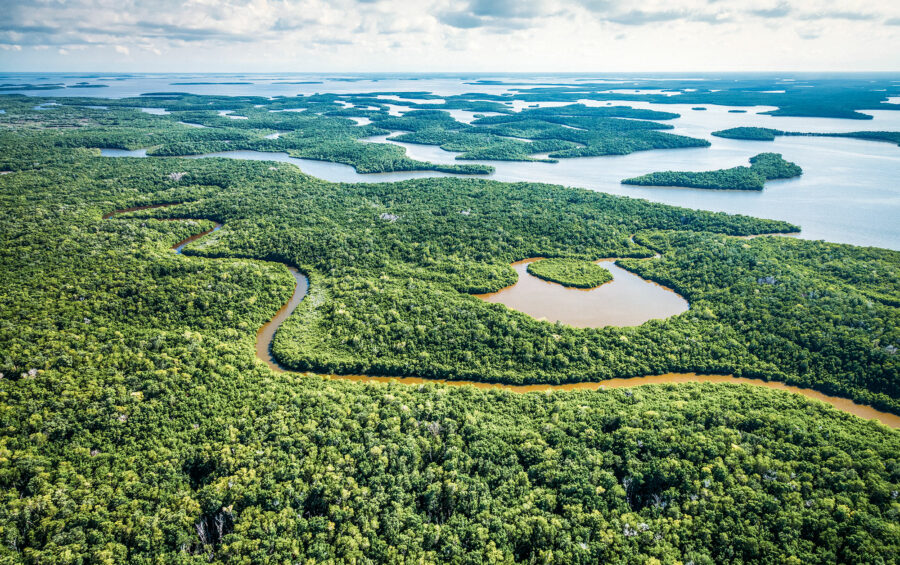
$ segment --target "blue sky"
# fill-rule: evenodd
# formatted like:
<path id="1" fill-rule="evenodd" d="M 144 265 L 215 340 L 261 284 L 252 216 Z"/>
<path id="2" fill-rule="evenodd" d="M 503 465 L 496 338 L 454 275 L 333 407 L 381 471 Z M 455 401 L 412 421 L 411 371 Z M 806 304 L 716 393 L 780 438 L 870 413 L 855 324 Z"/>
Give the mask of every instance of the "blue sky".
<path id="1" fill-rule="evenodd" d="M 0 28 L 0 71 L 181 71 L 192 72 L 349 71 L 709 71 L 808 70 L 813 71 L 900 70 L 900 0 L 645 0 L 641 2 L 611 0 L 182 0 L 4 0 Z"/>

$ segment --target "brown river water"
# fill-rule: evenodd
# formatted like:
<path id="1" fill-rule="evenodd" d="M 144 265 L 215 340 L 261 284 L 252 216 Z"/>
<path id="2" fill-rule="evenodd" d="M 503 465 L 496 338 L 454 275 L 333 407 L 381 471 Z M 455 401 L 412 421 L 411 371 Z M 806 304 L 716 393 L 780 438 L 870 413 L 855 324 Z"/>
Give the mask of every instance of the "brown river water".
<path id="1" fill-rule="evenodd" d="M 516 283 L 497 292 L 476 296 L 488 302 L 504 304 L 510 308 L 526 313 L 539 320 L 558 321 L 575 327 L 636 326 L 652 319 L 663 319 L 689 310 L 688 302 L 672 290 L 642 278 L 616 265 L 613 258 L 596 262 L 614 276 L 613 280 L 592 289 L 565 287 L 560 284 L 543 280 L 527 272 L 527 266 L 541 258 L 530 258 L 511 264 L 519 276 Z"/>
<path id="2" fill-rule="evenodd" d="M 811 389 L 802 388 L 782 383 L 735 377 L 728 375 L 701 375 L 693 373 L 669 373 L 660 375 L 610 379 L 597 382 L 572 383 L 557 385 L 542 384 L 526 385 L 512 385 L 471 381 L 435 379 L 426 379 L 418 377 L 390 377 L 359 375 L 318 375 L 324 378 L 346 380 L 363 383 L 382 382 L 392 382 L 409 385 L 438 384 L 453 386 L 470 386 L 482 389 L 504 389 L 519 393 L 582 390 L 598 390 L 606 388 L 626 388 L 650 384 L 670 384 L 698 382 L 744 384 L 791 392 L 826 403 L 837 409 L 865 419 L 874 419 L 894 429 L 900 428 L 900 415 L 883 412 L 869 406 L 858 404 L 849 399 L 827 395 Z M 271 353 L 270 346 L 274 336 L 280 326 L 302 301 L 308 290 L 308 279 L 295 268 L 288 266 L 296 282 L 292 296 L 270 321 L 258 330 L 256 342 L 256 356 L 275 372 L 290 371 L 281 367 Z M 171 248 L 180 254 L 185 245 L 221 228 L 219 223 L 215 228 L 183 240 Z M 125 210 L 119 210 L 103 215 L 104 219 L 127 212 L 154 208 L 163 206 L 144 206 Z M 658 287 L 682 300 L 680 296 L 663 287 Z M 522 269 L 527 268 L 527 262 L 519 261 Z M 649 282 L 623 270 L 645 283 Z M 613 284 L 615 280 L 594 290 Z M 613 271 L 614 277 L 619 277 L 618 273 Z M 527 275 L 543 283 L 547 282 Z"/>

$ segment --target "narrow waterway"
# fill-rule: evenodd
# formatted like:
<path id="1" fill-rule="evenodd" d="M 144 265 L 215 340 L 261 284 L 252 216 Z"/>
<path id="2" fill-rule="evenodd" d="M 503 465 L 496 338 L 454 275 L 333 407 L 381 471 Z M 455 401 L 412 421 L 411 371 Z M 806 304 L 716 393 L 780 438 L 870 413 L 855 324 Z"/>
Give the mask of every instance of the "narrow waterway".
<path id="1" fill-rule="evenodd" d="M 360 375 L 317 375 L 329 379 L 348 380 L 361 383 L 382 382 L 394 382 L 408 385 L 439 384 L 451 386 L 471 386 L 483 389 L 504 389 L 519 393 L 583 390 L 599 390 L 607 388 L 624 388 L 649 384 L 671 384 L 699 382 L 745 384 L 790 392 L 824 402 L 841 411 L 867 419 L 874 419 L 892 428 L 900 428 L 900 415 L 883 412 L 869 406 L 858 404 L 849 399 L 832 396 L 813 390 L 780 383 L 722 375 L 701 375 L 693 373 L 670 373 L 661 375 L 610 379 L 598 382 L 571 383 L 558 385 L 543 384 L 525 385 L 512 385 L 459 380 L 427 379 L 416 377 L 391 377 Z M 271 344 L 277 330 L 302 301 L 308 291 L 308 279 L 295 268 L 286 265 L 294 277 L 295 285 L 292 295 L 288 302 L 279 309 L 275 316 L 258 330 L 256 341 L 256 356 L 272 370 L 278 372 L 291 371 L 279 365 L 271 351 Z M 214 228 L 187 238 L 175 244 L 171 249 L 180 254 L 186 245 L 220 229 L 223 225 L 216 223 Z M 142 206 L 118 210 L 105 214 L 102 218 L 107 219 L 124 213 L 176 205 L 172 203 L 168 204 Z"/>

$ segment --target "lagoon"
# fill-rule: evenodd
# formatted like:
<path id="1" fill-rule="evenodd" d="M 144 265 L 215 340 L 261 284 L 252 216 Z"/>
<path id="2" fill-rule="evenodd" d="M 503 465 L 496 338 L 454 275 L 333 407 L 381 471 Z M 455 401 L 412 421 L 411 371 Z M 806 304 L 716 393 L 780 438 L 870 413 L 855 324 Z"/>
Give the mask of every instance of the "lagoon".
<path id="1" fill-rule="evenodd" d="M 527 265 L 541 259 L 532 257 L 512 264 L 518 275 L 517 283 L 496 292 L 476 296 L 488 302 L 504 304 L 510 308 L 528 314 L 537 319 L 585 328 L 598 328 L 608 326 L 636 326 L 652 319 L 664 319 L 689 310 L 688 302 L 674 291 L 642 278 L 616 265 L 614 260 L 603 260 L 596 263 L 613 274 L 613 280 L 591 289 L 572 288 L 538 278 L 527 271 Z"/>

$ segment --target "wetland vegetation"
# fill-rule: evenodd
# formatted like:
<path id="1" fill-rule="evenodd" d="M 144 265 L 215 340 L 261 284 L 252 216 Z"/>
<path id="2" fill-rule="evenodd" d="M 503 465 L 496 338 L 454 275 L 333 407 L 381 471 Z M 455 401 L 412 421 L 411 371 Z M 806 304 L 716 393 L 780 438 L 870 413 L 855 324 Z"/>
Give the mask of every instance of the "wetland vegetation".
<path id="1" fill-rule="evenodd" d="M 838 137 L 888 142 L 900 145 L 900 132 L 892 131 L 868 131 L 833 133 L 809 133 L 784 131 L 770 128 L 748 127 L 736 127 L 712 132 L 712 135 L 725 138 L 747 140 L 771 141 L 780 136 Z"/>
<path id="2" fill-rule="evenodd" d="M 795 164 L 784 160 L 781 154 L 773 153 L 762 153 L 750 158 L 751 166 L 700 172 L 679 172 L 673 171 L 657 172 L 622 180 L 623 184 L 647 186 L 675 186 L 710 189 L 731 190 L 763 190 L 766 181 L 771 180 L 792 178 L 802 174 L 802 169 Z"/>
<path id="3" fill-rule="evenodd" d="M 0 345 L 0 557 L 15 562 L 231 562 L 284 561 L 633 562 L 888 562 L 900 547 L 897 504 L 900 433 L 795 395 L 754 387 L 714 384 L 648 385 L 641 388 L 528 394 L 435 385 L 365 384 L 271 370 L 255 357 L 256 332 L 289 300 L 296 282 L 287 265 L 308 275 L 310 292 L 276 334 L 271 350 L 281 365 L 300 371 L 549 384 L 678 372 L 727 374 L 796 384 L 900 413 L 897 352 L 900 343 L 900 252 L 783 237 L 735 238 L 799 230 L 784 222 L 693 210 L 551 185 L 449 177 L 376 184 L 331 184 L 275 162 L 156 157 L 243 148 L 317 156 L 375 171 L 407 166 L 400 153 L 361 149 L 364 137 L 389 132 L 383 97 L 348 97 L 370 109 L 346 108 L 334 94 L 284 99 L 161 94 L 150 98 L 98 99 L 56 99 L 61 105 L 35 111 L 39 99 L 3 95 L 0 119 Z M 505 288 L 517 279 L 510 262 L 537 255 L 581 262 L 616 256 L 620 267 L 673 289 L 692 303 L 688 312 L 635 327 L 579 328 L 542 321 L 471 295 Z M 665 132 L 662 115 L 615 116 L 572 105 L 514 113 L 495 100 L 446 99 L 461 110 L 502 113 L 463 127 L 435 114 L 423 93 L 416 111 L 397 131 L 485 135 L 490 149 L 502 137 L 576 143 L 559 156 L 693 142 Z M 101 148 L 151 148 L 143 159 L 101 157 Z M 174 255 L 172 245 L 223 224 Z M 861 95 L 828 111 L 866 106 L 869 97 Z M 364 112 L 373 124 L 359 127 L 345 116 Z M 169 204 L 104 218 L 114 210 Z M 164 107 L 169 115 L 149 115 L 136 108 Z M 249 119 L 218 116 L 221 109 Z"/>
<path id="4" fill-rule="evenodd" d="M 528 272 L 539 278 L 569 287 L 582 288 L 593 288 L 612 280 L 612 276 L 609 272 L 593 262 L 575 259 L 550 258 L 530 263 L 527 268 Z"/>

